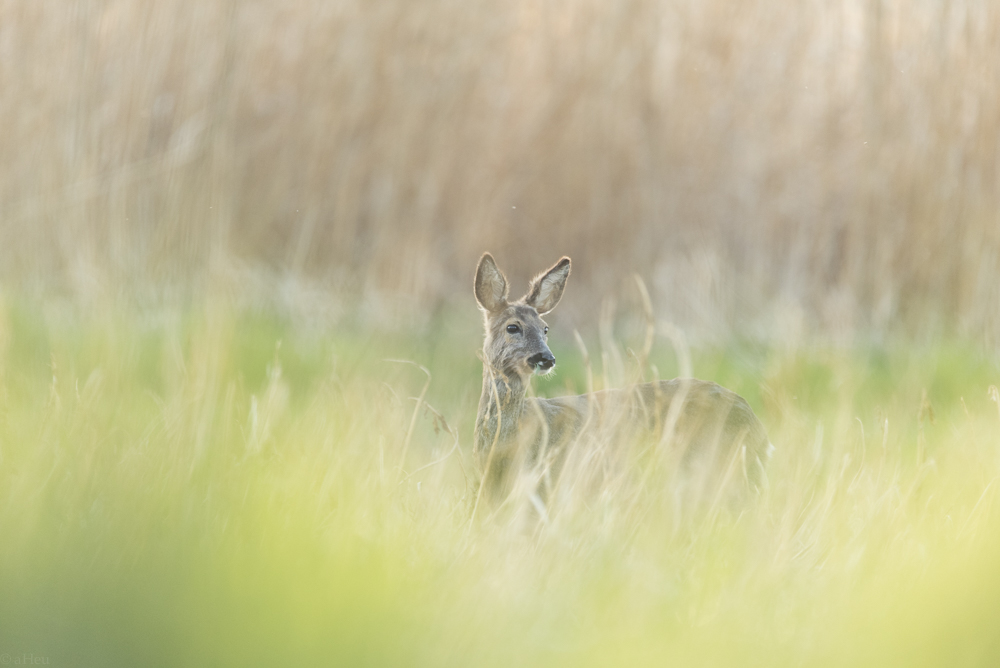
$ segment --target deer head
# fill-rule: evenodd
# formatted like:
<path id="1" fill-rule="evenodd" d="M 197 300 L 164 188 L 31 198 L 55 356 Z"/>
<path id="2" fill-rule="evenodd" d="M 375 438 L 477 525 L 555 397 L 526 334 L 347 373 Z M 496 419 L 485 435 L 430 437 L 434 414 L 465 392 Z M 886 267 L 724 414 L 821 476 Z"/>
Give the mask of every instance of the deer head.
<path id="1" fill-rule="evenodd" d="M 508 302 L 509 284 L 489 253 L 485 253 L 480 260 L 476 272 L 474 291 L 478 304 L 484 315 L 485 337 L 483 352 L 485 363 L 505 377 L 527 379 L 533 374 L 545 375 L 555 367 L 555 358 L 546 343 L 548 327 L 541 317 L 553 310 L 560 300 L 570 273 L 571 259 L 565 256 L 552 267 L 533 279 L 526 295 L 515 302 Z"/>

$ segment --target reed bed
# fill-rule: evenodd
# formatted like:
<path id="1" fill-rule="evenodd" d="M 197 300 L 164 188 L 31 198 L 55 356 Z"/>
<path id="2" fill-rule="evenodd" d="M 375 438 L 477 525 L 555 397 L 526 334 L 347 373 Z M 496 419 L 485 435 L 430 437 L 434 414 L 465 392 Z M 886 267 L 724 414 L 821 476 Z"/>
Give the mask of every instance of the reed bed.
<path id="1" fill-rule="evenodd" d="M 804 3 L 562 0 L 544 3 L 445 0 L 271 3 L 90 0 L 63 2 L 7 0 L 0 5 L 0 123 L 0 274 L 8 282 L 90 300 L 124 296 L 143 302 L 186 298 L 214 285 L 279 308 L 324 312 L 333 322 L 355 317 L 377 326 L 426 326 L 441 309 L 462 301 L 475 260 L 487 248 L 517 276 L 567 253 L 574 258 L 576 292 L 600 300 L 638 271 L 648 280 L 657 311 L 699 338 L 722 340 L 737 333 L 778 340 L 819 336 L 842 342 L 898 330 L 924 337 L 955 334 L 996 345 L 1000 242 L 998 156 L 1000 9 L 985 1 L 849 0 Z"/>

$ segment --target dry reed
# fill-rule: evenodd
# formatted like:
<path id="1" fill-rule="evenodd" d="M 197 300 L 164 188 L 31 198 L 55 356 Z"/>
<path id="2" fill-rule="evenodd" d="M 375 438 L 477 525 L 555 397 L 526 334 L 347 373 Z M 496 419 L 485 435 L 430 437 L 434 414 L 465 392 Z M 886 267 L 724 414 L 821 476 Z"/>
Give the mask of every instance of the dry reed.
<path id="1" fill-rule="evenodd" d="M 998 173 L 1000 7 L 982 0 L 941 3 L 893 0 L 788 3 L 665 0 L 516 2 L 433 0 L 425 2 L 179 2 L 5 0 L 0 15 L 0 280 L 85 298 L 197 293 L 216 284 L 250 299 L 296 300 L 312 285 L 317 303 L 375 320 L 432 313 L 456 297 L 465 299 L 474 260 L 488 248 L 517 276 L 564 253 L 575 257 L 574 291 L 599 296 L 637 270 L 649 279 L 656 310 L 696 335 L 740 333 L 791 338 L 817 331 L 839 339 L 901 327 L 911 331 L 995 337 L 1000 329 L 1000 212 Z"/>

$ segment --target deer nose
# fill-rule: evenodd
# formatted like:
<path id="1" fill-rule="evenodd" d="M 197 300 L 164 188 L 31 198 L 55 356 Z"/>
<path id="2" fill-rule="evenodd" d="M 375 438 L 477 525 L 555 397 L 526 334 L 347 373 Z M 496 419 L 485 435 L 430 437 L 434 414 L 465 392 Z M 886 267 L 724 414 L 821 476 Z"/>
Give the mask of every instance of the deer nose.
<path id="1" fill-rule="evenodd" d="M 533 367 L 538 367 L 544 370 L 551 369 L 555 364 L 555 357 L 549 352 L 540 352 L 527 359 L 529 365 Z"/>

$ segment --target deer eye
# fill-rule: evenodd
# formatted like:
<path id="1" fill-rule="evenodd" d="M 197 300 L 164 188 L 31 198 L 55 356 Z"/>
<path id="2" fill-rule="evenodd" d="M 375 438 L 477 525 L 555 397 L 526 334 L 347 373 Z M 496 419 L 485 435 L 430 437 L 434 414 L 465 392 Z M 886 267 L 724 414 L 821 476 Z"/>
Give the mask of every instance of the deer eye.
<path id="1" fill-rule="evenodd" d="M 544 327 L 544 331 L 543 333 L 547 335 L 549 329 L 546 325 L 546 327 Z"/>
<path id="2" fill-rule="evenodd" d="M 515 334 L 520 333 L 521 329 L 519 325 L 515 324 L 511 324 L 506 327 L 508 333 Z"/>

